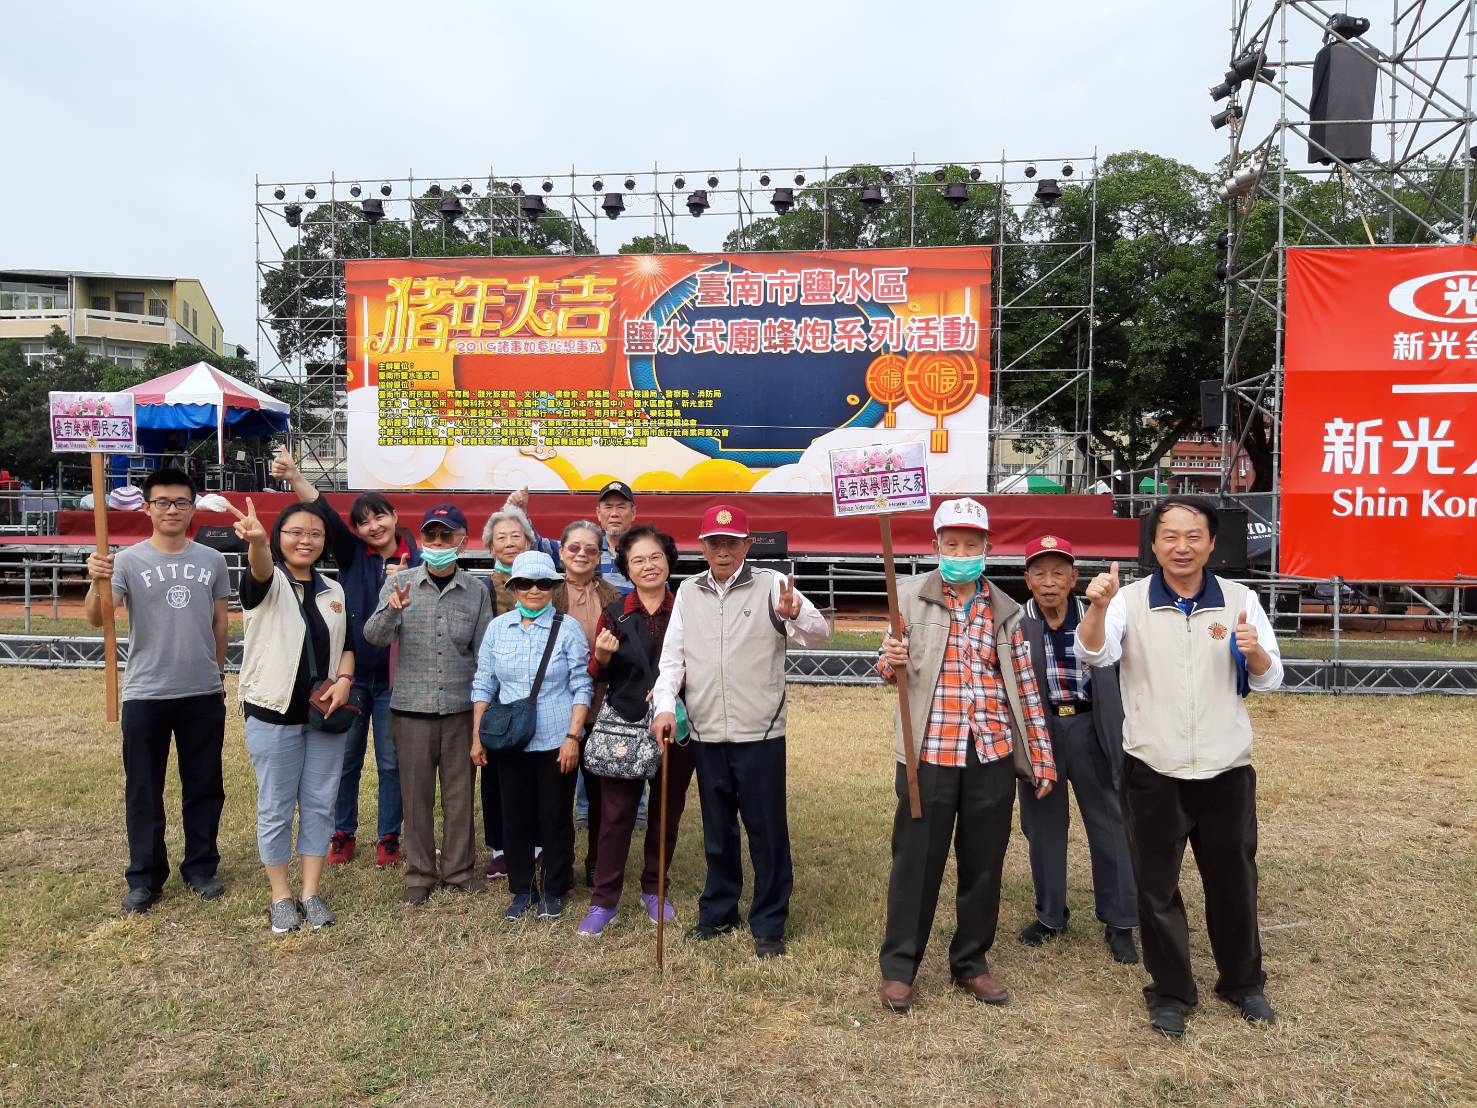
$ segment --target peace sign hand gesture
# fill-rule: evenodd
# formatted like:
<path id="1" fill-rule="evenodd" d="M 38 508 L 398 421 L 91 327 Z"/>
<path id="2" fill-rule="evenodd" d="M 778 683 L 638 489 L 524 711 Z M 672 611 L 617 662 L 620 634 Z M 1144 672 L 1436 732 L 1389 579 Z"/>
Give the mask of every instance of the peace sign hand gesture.
<path id="1" fill-rule="evenodd" d="M 392 585 L 388 600 L 388 606 L 395 610 L 402 610 L 411 604 L 411 582 L 407 579 L 402 581 L 396 581 Z"/>
<path id="2" fill-rule="evenodd" d="M 266 530 L 257 517 L 252 499 L 246 498 L 247 511 L 243 513 L 228 501 L 228 509 L 238 518 L 233 527 L 238 538 L 253 546 L 266 544 L 267 538 Z"/>
<path id="3" fill-rule="evenodd" d="M 797 618 L 802 610 L 801 597 L 795 590 L 795 582 L 794 575 L 790 574 L 787 578 L 782 579 L 779 584 L 779 597 L 776 606 L 776 613 L 784 620 L 791 621 Z"/>

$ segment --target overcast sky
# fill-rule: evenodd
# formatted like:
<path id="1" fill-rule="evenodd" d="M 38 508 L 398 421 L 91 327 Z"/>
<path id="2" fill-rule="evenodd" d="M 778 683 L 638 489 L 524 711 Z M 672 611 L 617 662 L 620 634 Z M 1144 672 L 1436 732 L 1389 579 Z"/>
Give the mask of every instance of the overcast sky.
<path id="1" fill-rule="evenodd" d="M 385 176 L 486 174 L 489 164 L 531 174 L 577 166 L 612 171 L 658 163 L 700 170 L 733 166 L 871 163 L 1070 156 L 1143 148 L 1208 168 L 1226 153 L 1225 132 L 1212 132 L 1207 91 L 1228 63 L 1230 11 L 1224 0 L 1005 0 L 984 3 L 910 5 L 891 0 L 728 4 L 587 0 L 549 4 L 253 3 L 29 4 L 7 7 L 0 92 L 7 171 L 0 175 L 0 265 L 201 277 L 228 335 L 255 353 L 254 180 L 376 180 Z M 705 225 L 686 241 L 710 247 L 725 228 Z"/>

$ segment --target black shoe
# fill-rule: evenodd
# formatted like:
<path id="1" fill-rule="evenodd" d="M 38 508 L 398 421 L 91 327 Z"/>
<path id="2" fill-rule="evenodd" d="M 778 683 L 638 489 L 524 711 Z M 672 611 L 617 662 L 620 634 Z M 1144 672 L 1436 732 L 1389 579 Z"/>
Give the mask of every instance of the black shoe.
<path id="1" fill-rule="evenodd" d="M 736 930 L 736 925 L 731 923 L 716 926 L 700 922 L 686 931 L 686 936 L 689 940 L 706 941 L 726 935 Z"/>
<path id="2" fill-rule="evenodd" d="M 186 885 L 204 901 L 212 901 L 220 898 L 225 895 L 225 887 L 216 875 L 200 878 L 186 879 Z"/>
<path id="3" fill-rule="evenodd" d="M 564 909 L 565 898 L 561 896 L 549 895 L 544 895 L 539 902 L 537 913 L 537 919 L 560 919 Z"/>
<path id="4" fill-rule="evenodd" d="M 135 887 L 129 890 L 121 904 L 121 911 L 125 914 L 142 914 L 148 911 L 159 898 L 160 894 L 147 888 Z"/>
<path id="5" fill-rule="evenodd" d="M 780 957 L 786 955 L 786 946 L 783 938 L 757 938 L 754 945 L 756 958 L 763 960 Z"/>
<path id="6" fill-rule="evenodd" d="M 1240 1012 L 1243 1019 L 1250 1023 L 1271 1026 L 1276 1024 L 1276 1014 L 1263 994 L 1257 993 L 1242 998 L 1239 1003 Z"/>
<path id="7" fill-rule="evenodd" d="M 1066 928 L 1052 928 L 1036 920 L 1023 929 L 1018 935 L 1019 942 L 1031 947 L 1038 947 L 1045 942 L 1061 935 Z"/>
<path id="8" fill-rule="evenodd" d="M 1126 965 L 1138 964 L 1139 959 L 1133 936 L 1133 929 L 1105 926 L 1105 940 L 1111 951 L 1115 962 Z"/>
<path id="9" fill-rule="evenodd" d="M 504 920 L 515 921 L 535 912 L 537 907 L 537 897 L 535 892 L 515 894 L 511 903 L 504 913 Z"/>
<path id="10" fill-rule="evenodd" d="M 1156 1032 L 1168 1038 L 1178 1039 L 1184 1036 L 1185 1028 L 1185 1014 L 1181 1009 L 1171 1006 L 1151 1007 L 1149 1011 L 1152 1026 Z"/>

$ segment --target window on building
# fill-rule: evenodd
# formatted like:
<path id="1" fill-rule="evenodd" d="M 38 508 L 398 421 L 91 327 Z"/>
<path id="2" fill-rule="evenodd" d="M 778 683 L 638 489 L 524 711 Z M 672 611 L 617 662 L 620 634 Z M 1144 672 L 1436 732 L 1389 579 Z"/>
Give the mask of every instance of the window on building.
<path id="1" fill-rule="evenodd" d="M 115 294 L 116 312 L 142 315 L 144 311 L 144 298 L 142 293 L 120 291 Z"/>
<path id="2" fill-rule="evenodd" d="M 210 347 L 213 351 L 217 346 L 217 329 L 213 325 L 210 329 Z"/>
<path id="3" fill-rule="evenodd" d="M 108 296 L 104 295 L 94 295 L 90 297 L 90 309 L 100 311 L 111 311 L 111 302 Z"/>
<path id="4" fill-rule="evenodd" d="M 168 315 L 167 304 L 163 299 L 155 298 L 150 298 L 148 302 L 149 315 L 158 318 L 167 318 Z"/>
<path id="5" fill-rule="evenodd" d="M 191 323 L 190 330 L 198 337 L 200 333 L 198 311 L 192 307 L 191 312 Z"/>
<path id="6" fill-rule="evenodd" d="M 0 310 L 21 311 L 64 309 L 69 305 L 66 285 L 53 285 L 24 282 L 0 282 Z"/>

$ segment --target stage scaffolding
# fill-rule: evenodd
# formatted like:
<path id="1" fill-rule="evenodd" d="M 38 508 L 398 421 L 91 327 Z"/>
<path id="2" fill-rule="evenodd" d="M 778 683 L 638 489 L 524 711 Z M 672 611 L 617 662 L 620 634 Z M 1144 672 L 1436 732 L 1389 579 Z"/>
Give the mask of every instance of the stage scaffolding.
<path id="1" fill-rule="evenodd" d="M 1229 110 L 1230 149 L 1222 197 L 1227 203 L 1227 236 L 1224 246 L 1226 324 L 1222 392 L 1222 496 L 1229 496 L 1235 460 L 1246 447 L 1269 468 L 1274 521 L 1279 518 L 1286 250 L 1290 246 L 1325 246 L 1361 249 L 1398 245 L 1467 243 L 1473 240 L 1473 90 L 1477 0 L 1396 0 L 1336 6 L 1311 0 L 1231 0 L 1231 65 L 1240 61 L 1244 79 L 1220 108 Z M 1322 44 L 1340 38 L 1352 43 L 1369 58 L 1378 75 L 1371 119 L 1324 118 L 1323 125 L 1372 124 L 1374 156 L 1366 160 L 1343 160 L 1325 142 L 1338 145 L 1315 127 L 1311 112 L 1314 58 Z M 1278 566 L 1278 531 L 1273 527 L 1272 567 Z"/>
<path id="2" fill-rule="evenodd" d="M 1097 157 L 1087 156 L 893 164 L 840 164 L 762 169 L 745 166 L 697 171 L 652 166 L 639 171 L 515 174 L 493 167 L 476 174 L 379 176 L 255 182 L 258 383 L 284 383 L 293 407 L 294 438 L 306 475 L 327 487 L 344 487 L 346 448 L 344 261 L 362 258 L 608 253 L 637 236 L 649 236 L 658 254 L 665 244 L 696 239 L 693 250 L 990 245 L 994 255 L 991 336 L 992 489 L 1005 477 L 1046 476 L 1075 492 L 1087 492 L 1106 471 L 1092 448 L 1093 321 L 1096 272 Z M 787 192 L 794 215 L 780 225 L 773 206 Z M 724 232 L 712 246 L 714 223 Z"/>

